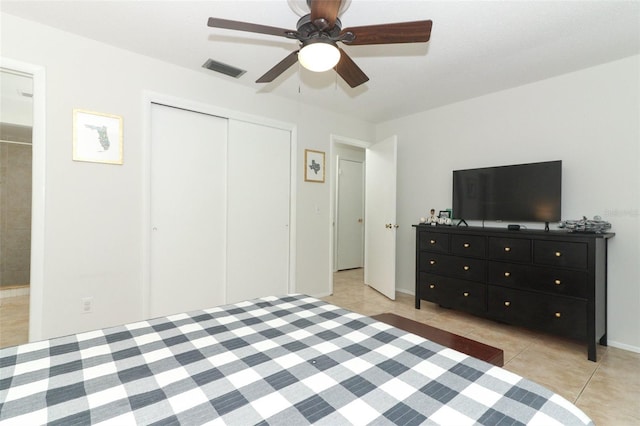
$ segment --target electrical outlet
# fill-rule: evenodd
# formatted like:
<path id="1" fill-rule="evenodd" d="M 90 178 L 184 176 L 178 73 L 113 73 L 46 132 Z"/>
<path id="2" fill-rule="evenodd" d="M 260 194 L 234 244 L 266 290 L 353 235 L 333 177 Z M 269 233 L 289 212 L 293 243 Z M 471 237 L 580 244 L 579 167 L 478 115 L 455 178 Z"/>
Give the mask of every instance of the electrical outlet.
<path id="1" fill-rule="evenodd" d="M 86 297 L 81 299 L 81 312 L 84 313 L 91 313 L 93 310 L 93 297 Z"/>

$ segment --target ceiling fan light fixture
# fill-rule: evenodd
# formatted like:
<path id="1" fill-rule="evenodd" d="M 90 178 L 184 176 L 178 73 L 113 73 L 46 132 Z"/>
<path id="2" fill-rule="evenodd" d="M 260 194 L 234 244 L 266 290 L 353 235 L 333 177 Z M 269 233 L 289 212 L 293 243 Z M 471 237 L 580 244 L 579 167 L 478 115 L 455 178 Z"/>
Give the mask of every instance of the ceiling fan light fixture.
<path id="1" fill-rule="evenodd" d="M 310 0 L 287 0 L 287 2 L 292 11 L 299 16 L 303 16 L 310 13 Z M 338 11 L 338 16 L 341 16 L 349 7 L 351 3 L 351 0 L 342 0 L 340 7 Z"/>
<path id="2" fill-rule="evenodd" d="M 305 44 L 298 53 L 298 59 L 301 65 L 307 69 L 314 72 L 323 72 L 334 68 L 340 59 L 340 52 L 335 43 L 327 40 L 319 40 L 314 42 Z"/>

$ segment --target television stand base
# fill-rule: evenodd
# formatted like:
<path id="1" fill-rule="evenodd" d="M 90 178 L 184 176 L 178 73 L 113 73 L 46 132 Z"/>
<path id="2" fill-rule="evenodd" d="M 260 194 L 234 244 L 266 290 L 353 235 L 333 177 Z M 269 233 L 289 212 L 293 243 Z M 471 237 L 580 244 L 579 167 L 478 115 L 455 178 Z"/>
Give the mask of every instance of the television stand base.
<path id="1" fill-rule="evenodd" d="M 544 232 L 545 230 L 545 232 L 549 232 L 550 228 L 549 227 L 549 222 L 545 222 Z"/>
<path id="2" fill-rule="evenodd" d="M 463 224 L 464 222 L 464 226 L 468 227 L 468 225 L 466 221 L 464 219 L 460 219 L 457 225 L 456 226 L 460 227 L 462 223 Z"/>

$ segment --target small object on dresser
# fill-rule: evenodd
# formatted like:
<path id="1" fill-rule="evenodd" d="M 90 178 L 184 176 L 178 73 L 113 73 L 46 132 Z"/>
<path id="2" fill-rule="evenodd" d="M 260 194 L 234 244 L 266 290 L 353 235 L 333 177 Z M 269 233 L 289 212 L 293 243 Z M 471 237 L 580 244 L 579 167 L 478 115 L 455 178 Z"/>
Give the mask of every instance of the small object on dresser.
<path id="1" fill-rule="evenodd" d="M 430 215 L 426 218 L 426 223 L 434 225 L 437 224 L 438 220 L 438 218 L 435 213 L 435 209 L 432 208 L 430 211 Z"/>
<path id="2" fill-rule="evenodd" d="M 569 220 L 561 221 L 558 227 L 562 229 L 566 229 L 570 232 L 598 233 L 602 233 L 607 231 L 611 229 L 611 223 L 601 220 L 601 216 L 594 216 L 594 220 L 590 220 L 583 216 L 582 220 Z"/>
<path id="3" fill-rule="evenodd" d="M 443 225 L 451 226 L 452 224 L 451 215 L 449 211 L 447 210 L 443 210 L 439 212 L 438 220 L 438 224 Z"/>

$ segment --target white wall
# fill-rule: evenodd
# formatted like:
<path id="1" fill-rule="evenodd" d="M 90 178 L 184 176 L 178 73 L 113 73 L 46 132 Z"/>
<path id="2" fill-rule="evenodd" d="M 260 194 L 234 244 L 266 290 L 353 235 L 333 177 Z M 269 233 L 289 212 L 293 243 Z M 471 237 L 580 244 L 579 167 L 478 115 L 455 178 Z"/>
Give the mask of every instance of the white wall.
<path id="1" fill-rule="evenodd" d="M 33 119 L 33 105 L 32 98 L 25 96 L 19 95 L 14 91 L 19 90 L 28 93 L 32 93 L 32 77 L 6 72 L 0 72 L 0 123 L 7 123 L 16 124 L 24 126 L 31 126 Z"/>
<path id="2" fill-rule="evenodd" d="M 559 159 L 563 161 L 563 191 L 562 214 L 564 220 L 598 215 L 611 222 L 616 236 L 609 241 L 608 336 L 610 345 L 640 351 L 640 163 L 640 56 L 628 58 L 517 88 L 492 94 L 380 124 L 376 129 L 376 141 L 394 133 L 398 135 L 398 223 L 397 282 L 400 290 L 413 293 L 415 284 L 414 224 L 432 208 L 438 210 L 451 207 L 452 171 L 457 169 L 523 163 Z M 488 224 L 503 227 L 507 224 Z"/>
<path id="3" fill-rule="evenodd" d="M 40 336 L 44 338 L 142 319 L 142 259 L 143 157 L 142 142 L 145 138 L 143 98 L 145 90 L 294 124 L 298 134 L 296 213 L 297 228 L 296 275 L 297 291 L 312 294 L 327 294 L 330 282 L 329 191 L 329 185 L 305 183 L 303 179 L 303 151 L 307 148 L 328 152 L 331 132 L 355 138 L 369 139 L 374 128 L 365 122 L 282 99 L 272 95 L 258 94 L 258 88 L 247 88 L 231 83 L 231 78 L 214 74 L 194 65 L 195 72 L 5 14 L 0 14 L 2 51 L 3 57 L 46 67 L 46 195 L 43 328 Z M 124 116 L 124 164 L 120 166 L 77 162 L 72 162 L 72 112 L 74 107 Z M 94 313 L 81 315 L 81 297 L 94 296 Z"/>
<path id="4" fill-rule="evenodd" d="M 331 161 L 336 161 L 338 156 L 342 159 L 348 159 L 348 160 L 364 162 L 365 160 L 365 148 L 362 148 L 355 146 L 348 145 L 340 143 L 336 143 L 334 153 L 335 154 Z"/>

